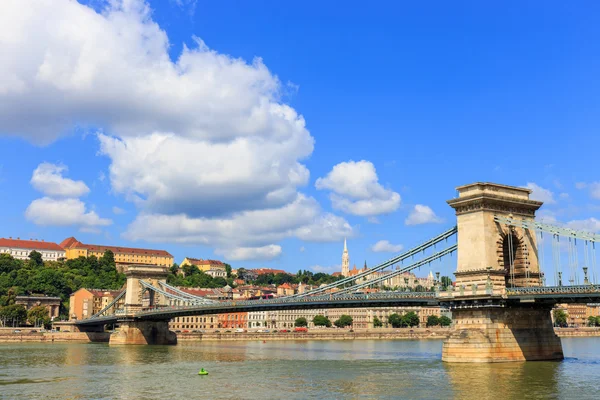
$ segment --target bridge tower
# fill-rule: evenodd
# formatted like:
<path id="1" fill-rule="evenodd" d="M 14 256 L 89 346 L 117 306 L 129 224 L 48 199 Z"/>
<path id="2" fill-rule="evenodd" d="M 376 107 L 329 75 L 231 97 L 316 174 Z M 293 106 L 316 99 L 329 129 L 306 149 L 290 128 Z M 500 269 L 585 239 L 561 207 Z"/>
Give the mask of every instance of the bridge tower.
<path id="1" fill-rule="evenodd" d="M 457 188 L 458 197 L 447 202 L 456 211 L 458 231 L 458 247 L 456 285 L 449 304 L 452 310 L 454 333 L 444 342 L 442 360 L 450 362 L 495 362 L 563 359 L 562 344 L 553 330 L 549 306 L 540 306 L 532 303 L 514 304 L 507 303 L 505 292 L 507 287 L 542 286 L 535 232 L 501 224 L 495 221 L 494 216 L 518 219 L 533 220 L 536 212 L 544 203 L 529 199 L 532 190 L 490 183 L 474 183 Z"/>
<path id="2" fill-rule="evenodd" d="M 168 320 L 139 320 L 134 316 L 138 312 L 144 307 L 158 306 L 167 304 L 163 296 L 151 290 L 145 291 L 140 279 L 160 289 L 159 282 L 165 282 L 168 275 L 168 268 L 152 265 L 130 265 L 125 271 L 127 280 L 124 309 L 125 313 L 117 320 L 120 327 L 118 331 L 111 335 L 109 344 L 176 344 L 176 335 L 168 329 Z M 145 294 L 149 295 L 147 299 L 143 299 Z"/>

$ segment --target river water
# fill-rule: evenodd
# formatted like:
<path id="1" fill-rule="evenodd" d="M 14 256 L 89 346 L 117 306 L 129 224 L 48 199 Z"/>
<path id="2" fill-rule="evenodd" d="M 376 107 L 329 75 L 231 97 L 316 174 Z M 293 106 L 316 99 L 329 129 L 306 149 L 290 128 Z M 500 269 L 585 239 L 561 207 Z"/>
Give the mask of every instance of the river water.
<path id="1" fill-rule="evenodd" d="M 371 340 L 342 341 L 228 342 L 209 342 L 181 343 L 176 346 L 139 346 L 110 347 L 104 344 L 0 344 L 0 399 L 300 399 L 600 399 L 600 338 L 562 339 L 566 358 L 564 362 L 536 362 L 476 365 L 445 364 L 441 362 L 441 341 Z M 210 372 L 209 376 L 197 376 L 201 366 Z"/>

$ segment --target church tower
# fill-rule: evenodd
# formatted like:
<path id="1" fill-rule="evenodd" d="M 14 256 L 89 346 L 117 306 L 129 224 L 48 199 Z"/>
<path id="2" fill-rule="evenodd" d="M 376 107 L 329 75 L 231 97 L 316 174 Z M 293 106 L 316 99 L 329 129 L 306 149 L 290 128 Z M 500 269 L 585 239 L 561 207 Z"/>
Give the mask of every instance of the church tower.
<path id="1" fill-rule="evenodd" d="M 344 241 L 344 248 L 342 258 L 342 276 L 347 277 L 349 276 L 349 256 L 347 248 L 346 239 Z"/>

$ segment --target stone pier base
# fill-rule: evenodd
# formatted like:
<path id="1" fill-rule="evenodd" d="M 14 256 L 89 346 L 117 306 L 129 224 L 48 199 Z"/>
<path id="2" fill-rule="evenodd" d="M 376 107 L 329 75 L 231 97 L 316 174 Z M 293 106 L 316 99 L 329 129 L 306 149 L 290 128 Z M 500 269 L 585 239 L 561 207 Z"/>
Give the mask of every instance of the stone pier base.
<path id="1" fill-rule="evenodd" d="M 457 309 L 452 312 L 454 326 L 453 331 L 443 344 L 442 360 L 446 362 L 460 363 L 480 363 L 526 361 L 541 360 L 560 360 L 564 358 L 560 339 L 554 332 L 549 308 L 516 308 L 487 308 Z"/>
<path id="2" fill-rule="evenodd" d="M 168 325 L 168 321 L 148 321 L 125 320 L 119 321 L 120 329 L 111 335 L 109 345 L 173 345 L 177 343 L 177 337 L 175 333 L 169 330 Z"/>

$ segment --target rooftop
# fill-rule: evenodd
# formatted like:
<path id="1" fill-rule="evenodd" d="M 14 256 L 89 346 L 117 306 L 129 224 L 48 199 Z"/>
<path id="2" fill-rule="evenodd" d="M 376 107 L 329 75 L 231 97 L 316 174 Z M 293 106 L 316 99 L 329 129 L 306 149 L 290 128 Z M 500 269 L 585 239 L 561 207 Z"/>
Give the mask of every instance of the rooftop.
<path id="1" fill-rule="evenodd" d="M 62 241 L 60 245 L 62 247 L 65 249 L 78 248 L 86 249 L 90 251 L 103 252 L 107 250 L 111 250 L 115 254 L 119 253 L 120 254 L 125 253 L 129 254 L 150 255 L 168 257 L 173 257 L 170 253 L 164 250 L 137 248 L 121 247 L 117 246 L 95 245 L 84 244 L 79 241 L 73 237 L 71 237 Z"/>
<path id="2" fill-rule="evenodd" d="M 55 243 L 36 240 L 22 240 L 19 238 L 15 239 L 9 238 L 0 238 L 0 247 L 19 248 L 35 250 L 46 250 L 65 251 L 62 247 Z"/>

